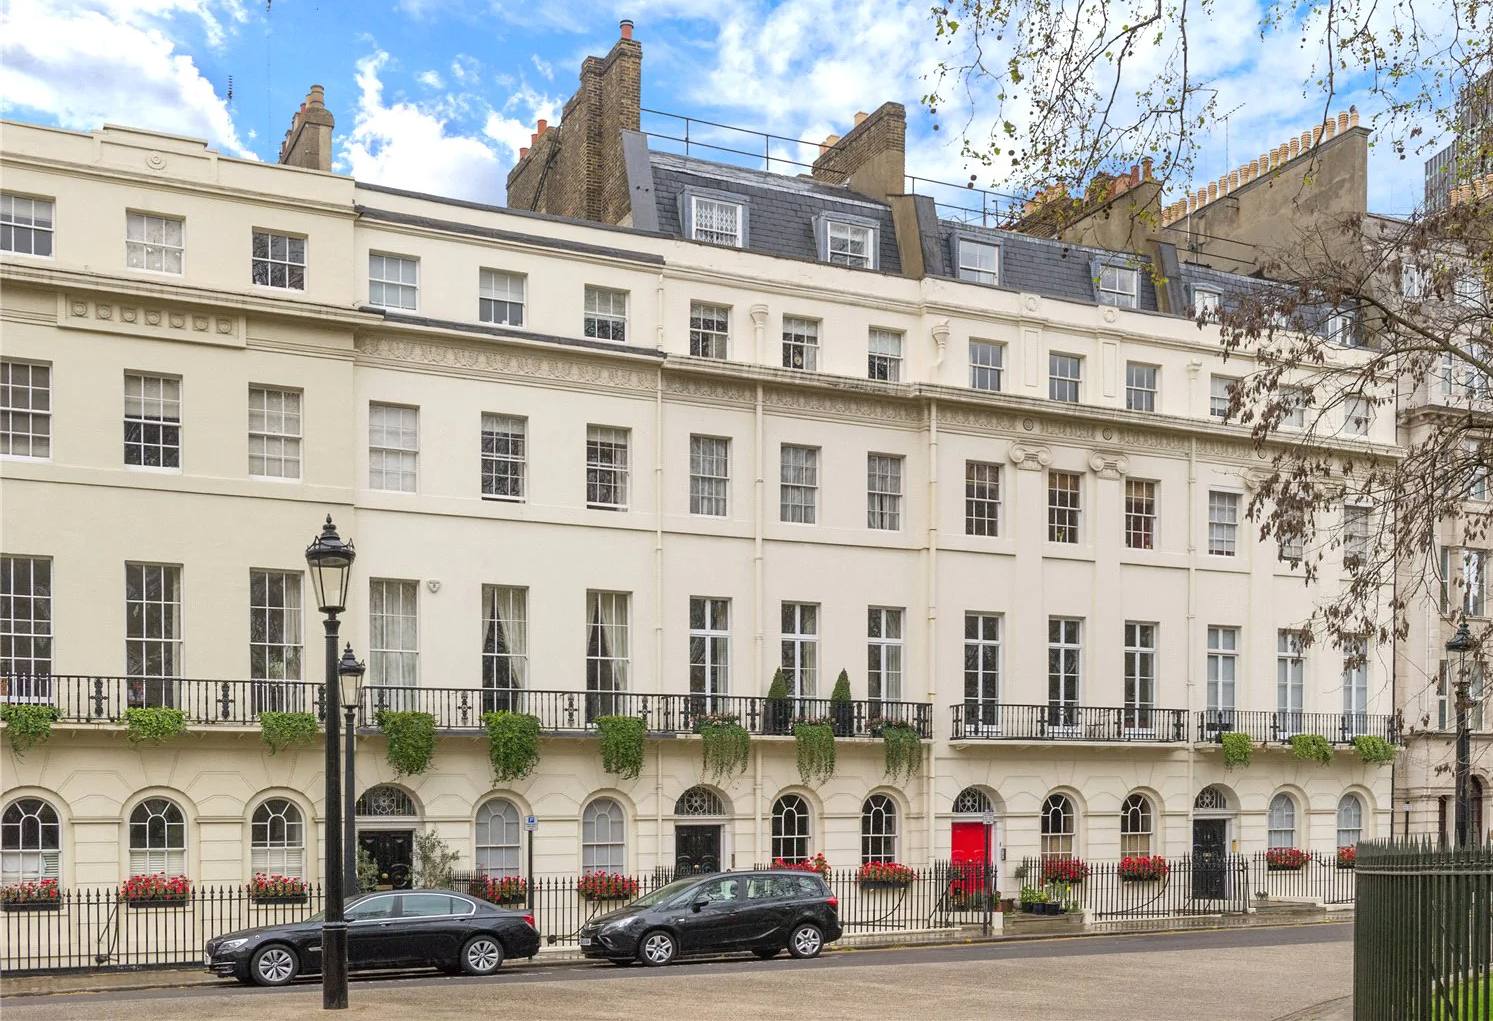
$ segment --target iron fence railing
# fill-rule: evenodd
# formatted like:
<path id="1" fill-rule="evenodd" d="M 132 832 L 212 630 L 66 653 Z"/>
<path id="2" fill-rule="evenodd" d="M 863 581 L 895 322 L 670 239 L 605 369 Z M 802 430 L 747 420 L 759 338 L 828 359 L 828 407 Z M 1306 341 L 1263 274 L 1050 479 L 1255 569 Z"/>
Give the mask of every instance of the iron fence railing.
<path id="1" fill-rule="evenodd" d="M 1149 869 L 1115 860 L 1083 860 L 1081 865 L 1059 866 L 1056 859 L 1024 858 L 1018 872 L 1021 884 L 1040 891 L 1047 898 L 1089 911 L 1097 921 L 1137 918 L 1185 917 L 1248 913 L 1251 893 L 1248 860 L 1240 854 L 1152 857 Z M 1084 876 L 1078 881 L 1066 881 L 1076 870 Z"/>
<path id="2" fill-rule="evenodd" d="M 789 735 L 795 722 L 807 719 L 826 720 L 840 737 L 872 737 L 883 722 L 894 721 L 912 726 L 925 739 L 932 739 L 932 707 L 929 703 L 883 700 L 858 700 L 836 704 L 825 698 L 776 698 L 695 694 L 651 694 L 617 691 L 564 691 L 511 688 L 449 688 L 370 686 L 363 688 L 360 725 L 373 727 L 381 710 L 421 711 L 435 716 L 437 728 L 448 730 L 478 730 L 485 712 L 510 711 L 536 716 L 544 733 L 594 732 L 598 718 L 615 714 L 643 719 L 652 733 L 691 734 L 705 717 L 733 717 L 750 733 L 757 736 Z"/>
<path id="3" fill-rule="evenodd" d="M 303 681 L 170 678 L 54 674 L 45 676 L 0 676 L 0 703 L 48 704 L 56 707 L 60 723 L 117 723 L 124 719 L 125 710 L 132 708 L 173 708 L 182 710 L 190 724 L 250 725 L 258 722 L 260 713 L 268 711 L 312 712 L 323 716 L 323 685 Z"/>
<path id="4" fill-rule="evenodd" d="M 1484 1019 L 1493 1016 L 1493 844 L 1457 849 L 1434 847 L 1424 842 L 1369 841 L 1358 845 L 1355 923 L 1354 1016 L 1357 1021 L 1390 1021 L 1394 1019 Z"/>
<path id="5" fill-rule="evenodd" d="M 1250 880 L 1251 890 L 1257 900 L 1307 901 L 1325 904 L 1348 904 L 1354 901 L 1356 886 L 1356 871 L 1351 861 L 1340 861 L 1340 850 L 1324 851 L 1302 851 L 1294 854 L 1294 849 L 1282 849 L 1275 852 L 1257 852 L 1251 856 Z"/>
<path id="6" fill-rule="evenodd" d="M 1396 716 L 1388 714 L 1350 713 L 1315 713 L 1254 710 L 1209 709 L 1197 713 L 1197 740 L 1203 742 L 1217 741 L 1223 733 L 1232 731 L 1245 733 L 1254 741 L 1264 743 L 1288 743 L 1292 736 L 1316 733 L 1335 744 L 1350 744 L 1357 736 L 1375 736 L 1397 744 L 1401 739 Z"/>
<path id="7" fill-rule="evenodd" d="M 952 706 L 952 740 L 1007 740 L 1171 743 L 1188 741 L 1187 710 L 1141 706 L 1123 707 L 1011 704 L 988 701 L 968 701 Z"/>

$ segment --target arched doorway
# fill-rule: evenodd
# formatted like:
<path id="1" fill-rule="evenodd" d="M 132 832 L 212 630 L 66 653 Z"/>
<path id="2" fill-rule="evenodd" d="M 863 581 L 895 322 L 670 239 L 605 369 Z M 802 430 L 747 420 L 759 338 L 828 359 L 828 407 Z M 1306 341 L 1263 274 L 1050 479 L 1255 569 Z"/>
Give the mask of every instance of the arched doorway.
<path id="1" fill-rule="evenodd" d="M 355 812 L 360 864 L 366 854 L 377 868 L 376 889 L 405 889 L 411 886 L 414 858 L 413 837 L 418 824 L 418 810 L 411 795 L 400 787 L 385 784 L 369 788 L 356 802 Z"/>
<path id="2" fill-rule="evenodd" d="M 973 894 L 983 888 L 995 885 L 984 882 L 984 870 L 1000 860 L 998 833 L 994 804 L 988 793 L 979 787 L 970 786 L 959 792 L 952 805 L 953 812 L 950 824 L 950 862 L 956 868 L 963 867 L 967 875 L 956 879 L 957 887 L 966 893 Z"/>
<path id="3" fill-rule="evenodd" d="M 675 875 L 709 874 L 721 871 L 724 819 L 727 813 L 721 796 L 709 787 L 698 785 L 685 790 L 675 803 Z"/>
<path id="4" fill-rule="evenodd" d="M 1208 785 L 1198 792 L 1193 805 L 1192 862 L 1192 896 L 1196 899 L 1222 899 L 1228 896 L 1228 874 L 1227 863 L 1232 837 L 1231 831 L 1237 811 L 1236 806 L 1225 789 L 1217 785 Z"/>

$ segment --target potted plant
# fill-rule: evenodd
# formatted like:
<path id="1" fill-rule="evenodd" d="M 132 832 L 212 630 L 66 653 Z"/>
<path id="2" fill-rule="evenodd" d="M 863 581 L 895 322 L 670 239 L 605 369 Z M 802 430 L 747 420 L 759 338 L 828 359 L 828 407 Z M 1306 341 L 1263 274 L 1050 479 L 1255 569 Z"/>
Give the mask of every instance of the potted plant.
<path id="1" fill-rule="evenodd" d="M 51 878 L 38 879 L 0 886 L 0 910 L 10 912 L 48 910 L 57 910 L 62 905 L 58 880 Z"/>
<path id="2" fill-rule="evenodd" d="M 1288 871 L 1293 872 L 1301 870 L 1310 860 L 1310 854 L 1303 850 L 1290 847 L 1285 848 L 1272 848 L 1267 850 L 1265 856 L 1268 871 Z"/>
<path id="3" fill-rule="evenodd" d="M 1068 884 L 1080 883 L 1090 875 L 1090 867 L 1080 858 L 1049 858 L 1042 861 L 1041 880 L 1043 884 L 1058 882 Z"/>
<path id="4" fill-rule="evenodd" d="M 922 755 L 922 740 L 916 726 L 903 720 L 878 718 L 870 721 L 869 728 L 871 735 L 882 737 L 884 745 L 885 774 L 894 781 L 909 779 L 920 770 Z"/>
<path id="5" fill-rule="evenodd" d="M 252 902 L 258 904 L 304 904 L 308 897 L 308 886 L 304 879 L 276 874 L 255 873 L 249 885 L 249 895 Z"/>
<path id="6" fill-rule="evenodd" d="M 1336 856 L 1336 865 L 1338 869 L 1350 870 L 1355 868 L 1356 864 L 1356 846 L 1342 846 L 1337 849 Z"/>
<path id="7" fill-rule="evenodd" d="M 702 736 L 703 771 L 706 776 L 718 783 L 727 781 L 745 771 L 750 761 L 750 735 L 735 713 L 715 713 L 698 717 L 694 730 Z"/>
<path id="8" fill-rule="evenodd" d="M 473 895 L 497 905 L 510 907 L 521 906 L 527 904 L 528 890 L 527 878 L 516 876 L 503 876 L 499 877 L 478 877 L 469 884 L 469 892 Z"/>
<path id="9" fill-rule="evenodd" d="M 908 866 L 893 862 L 867 862 L 858 869 L 856 875 L 857 882 L 862 889 L 876 889 L 905 888 L 913 884 L 917 877 L 916 871 Z"/>
<path id="10" fill-rule="evenodd" d="M 842 669 L 835 683 L 830 700 L 830 717 L 835 737 L 849 737 L 853 735 L 854 721 L 854 707 L 851 696 L 850 684 L 847 672 Z"/>
<path id="11" fill-rule="evenodd" d="M 1021 889 L 1019 897 L 1020 908 L 1023 913 L 1034 914 L 1043 913 L 1042 908 L 1047 902 L 1047 895 L 1040 888 L 1024 885 Z"/>
<path id="12" fill-rule="evenodd" d="M 831 872 L 830 866 L 822 852 L 814 855 L 810 858 L 798 861 L 791 861 L 781 858 L 777 858 L 772 861 L 771 868 L 776 869 L 810 872 L 820 875 L 823 879 L 828 880 Z"/>
<path id="13" fill-rule="evenodd" d="M 1169 866 L 1164 857 L 1157 855 L 1126 855 L 1120 860 L 1117 870 L 1120 880 L 1129 882 L 1158 880 L 1165 877 L 1169 871 Z"/>
<path id="14" fill-rule="evenodd" d="M 157 873 L 131 876 L 120 887 L 120 896 L 130 907 L 151 907 L 186 904 L 190 898 L 191 884 L 188 878 L 180 875 L 172 876 Z"/>
<path id="15" fill-rule="evenodd" d="M 807 785 L 822 784 L 834 775 L 836 768 L 836 748 L 833 725 L 825 719 L 801 718 L 793 723 L 792 732 L 795 739 L 796 761 L 802 782 Z"/>
<path id="16" fill-rule="evenodd" d="M 792 705 L 783 671 L 780 667 L 775 671 L 768 691 L 765 709 L 765 729 L 768 734 L 786 736 L 790 731 L 793 716 Z"/>
<path id="17" fill-rule="evenodd" d="M 636 897 L 639 891 L 639 884 L 637 879 L 616 873 L 598 872 L 582 875 L 577 882 L 577 891 L 582 898 L 595 901 L 630 900 Z"/>

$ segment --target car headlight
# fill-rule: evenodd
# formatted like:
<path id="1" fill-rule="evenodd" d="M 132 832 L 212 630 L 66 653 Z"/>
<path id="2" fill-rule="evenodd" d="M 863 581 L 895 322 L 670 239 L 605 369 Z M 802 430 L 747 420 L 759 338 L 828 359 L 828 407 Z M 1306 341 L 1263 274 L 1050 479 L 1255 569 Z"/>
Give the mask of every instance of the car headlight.
<path id="1" fill-rule="evenodd" d="M 239 948 L 249 942 L 248 938 L 237 938 L 224 941 L 218 945 L 217 952 L 228 952 Z"/>

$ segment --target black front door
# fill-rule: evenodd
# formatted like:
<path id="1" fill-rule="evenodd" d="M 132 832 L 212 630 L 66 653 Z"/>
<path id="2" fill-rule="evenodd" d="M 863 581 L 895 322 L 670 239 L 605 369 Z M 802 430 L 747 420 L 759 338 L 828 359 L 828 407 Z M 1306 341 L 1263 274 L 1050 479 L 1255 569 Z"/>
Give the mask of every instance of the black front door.
<path id="1" fill-rule="evenodd" d="M 721 871 L 721 827 L 717 825 L 676 825 L 676 857 L 675 872 L 676 876 L 695 874 L 710 874 Z"/>
<path id="2" fill-rule="evenodd" d="M 1226 834 L 1228 821 L 1221 819 L 1198 819 L 1194 821 L 1192 868 L 1192 896 L 1197 899 L 1221 899 L 1226 898 L 1227 862 Z"/>
<path id="3" fill-rule="evenodd" d="M 378 889 L 405 889 L 410 887 L 413 858 L 413 830 L 373 830 L 358 832 L 358 841 L 360 850 L 366 851 L 378 867 Z"/>

